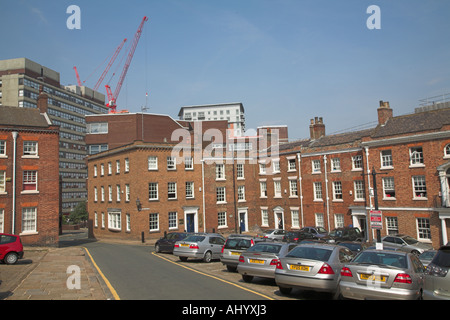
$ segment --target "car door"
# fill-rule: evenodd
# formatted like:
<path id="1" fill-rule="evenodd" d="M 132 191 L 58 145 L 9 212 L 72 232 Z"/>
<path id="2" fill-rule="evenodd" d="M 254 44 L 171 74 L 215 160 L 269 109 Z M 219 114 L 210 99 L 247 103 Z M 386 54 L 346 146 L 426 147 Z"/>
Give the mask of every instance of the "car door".
<path id="1" fill-rule="evenodd" d="M 221 253 L 222 248 L 225 242 L 224 239 L 223 239 L 219 237 L 211 237 L 210 239 L 211 249 L 213 256 L 213 258 L 219 258 Z"/>

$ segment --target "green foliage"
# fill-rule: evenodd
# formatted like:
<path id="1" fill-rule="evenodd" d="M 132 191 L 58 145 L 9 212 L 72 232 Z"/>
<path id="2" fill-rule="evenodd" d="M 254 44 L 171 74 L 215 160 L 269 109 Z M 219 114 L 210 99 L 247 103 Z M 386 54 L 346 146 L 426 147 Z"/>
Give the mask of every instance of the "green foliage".
<path id="1" fill-rule="evenodd" d="M 70 214 L 69 216 L 69 220 L 73 223 L 79 223 L 83 221 L 87 221 L 88 219 L 88 213 L 86 207 L 86 202 L 80 202 Z"/>

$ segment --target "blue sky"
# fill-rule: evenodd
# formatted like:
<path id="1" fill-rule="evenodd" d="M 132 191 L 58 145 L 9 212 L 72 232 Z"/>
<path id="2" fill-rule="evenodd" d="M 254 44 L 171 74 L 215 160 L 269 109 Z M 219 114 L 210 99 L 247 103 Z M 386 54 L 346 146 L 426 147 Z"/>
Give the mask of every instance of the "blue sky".
<path id="1" fill-rule="evenodd" d="M 247 130 L 263 125 L 288 125 L 290 139 L 309 138 L 309 119 L 322 116 L 329 134 L 377 121 L 376 109 L 380 100 L 389 101 L 395 115 L 410 114 L 423 98 L 450 93 L 450 0 L 394 0 L 384 1 L 370 0 L 145 0 L 111 1 L 0 0 L 0 27 L 2 31 L 0 59 L 26 57 L 59 72 L 62 84 L 76 84 L 73 66 L 77 66 L 81 78 L 87 86 L 93 87 L 106 65 L 105 61 L 125 37 L 130 44 L 142 17 L 149 16 L 118 99 L 118 109 L 136 112 L 145 104 L 148 91 L 148 112 L 167 114 L 176 119 L 181 106 L 235 102 L 242 102 L 245 108 Z M 69 15 L 65 11 L 72 4 L 81 8 L 81 30 L 70 30 L 65 26 Z M 370 5 L 377 5 L 381 10 L 381 29 L 369 30 L 365 23 L 371 15 L 365 12 Z M 110 83 L 114 91 L 122 68 L 114 65 L 106 79 L 110 80 L 112 71 L 118 70 Z M 105 93 L 103 84 L 98 91 Z"/>

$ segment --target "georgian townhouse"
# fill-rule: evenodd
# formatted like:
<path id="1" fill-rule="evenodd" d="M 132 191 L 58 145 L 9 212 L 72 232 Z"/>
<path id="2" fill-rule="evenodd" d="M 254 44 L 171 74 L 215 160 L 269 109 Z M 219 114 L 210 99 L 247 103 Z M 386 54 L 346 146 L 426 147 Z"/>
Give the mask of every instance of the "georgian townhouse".
<path id="1" fill-rule="evenodd" d="M 46 113 L 47 95 L 41 91 L 39 96 L 37 109 L 28 109 L 4 106 L 0 107 L 0 232 L 19 234 L 24 245 L 54 246 L 58 244 L 60 225 L 61 200 L 60 195 L 59 162 L 59 127 L 52 125 Z"/>
<path id="2" fill-rule="evenodd" d="M 368 168 L 376 172 L 376 184 L 379 208 L 383 215 L 383 226 L 382 235 L 400 233 L 407 234 L 423 242 L 430 242 L 436 247 L 449 242 L 448 237 L 450 213 L 449 192 L 450 162 L 450 109 L 444 105 L 436 105 L 426 108 L 417 108 L 414 113 L 406 115 L 394 117 L 388 102 L 381 101 L 378 110 L 379 123 L 370 136 L 364 137 L 361 145 L 364 149 L 364 161 L 368 163 Z M 366 181 L 374 187 L 372 179 Z"/>

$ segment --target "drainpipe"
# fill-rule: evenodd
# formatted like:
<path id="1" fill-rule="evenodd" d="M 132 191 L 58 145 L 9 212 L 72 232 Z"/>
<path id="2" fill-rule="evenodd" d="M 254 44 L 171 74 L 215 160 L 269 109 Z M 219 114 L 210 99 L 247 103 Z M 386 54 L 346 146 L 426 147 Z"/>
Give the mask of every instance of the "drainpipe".
<path id="1" fill-rule="evenodd" d="M 327 156 L 325 155 L 323 156 L 324 162 L 325 177 L 326 195 L 326 200 L 327 212 L 328 228 L 329 233 L 331 230 L 330 226 L 329 209 L 329 202 L 328 185 L 327 168 Z"/>
<path id="2" fill-rule="evenodd" d="M 14 131 L 12 132 L 13 142 L 14 140 L 13 147 L 13 189 L 12 210 L 12 234 L 15 234 L 15 229 L 16 209 L 16 159 L 17 155 L 16 154 L 17 140 L 18 132 Z"/>
<path id="3" fill-rule="evenodd" d="M 373 210 L 372 200 L 371 189 L 370 175 L 369 156 L 369 147 L 366 146 L 365 149 L 366 157 L 367 175 L 367 179 L 369 194 L 369 204 L 370 210 Z M 369 240 L 369 226 L 370 228 L 369 220 L 369 216 L 370 215 L 366 214 L 366 234 L 365 236 L 366 240 Z M 374 235 L 373 230 L 372 228 L 372 239 L 374 239 Z"/>
<path id="4" fill-rule="evenodd" d="M 206 223 L 205 206 L 205 190 L 204 173 L 204 159 L 201 159 L 202 169 L 202 193 L 203 211 L 203 230 L 206 234 Z"/>
<path id="5" fill-rule="evenodd" d="M 297 157 L 299 170 L 299 180 L 300 198 L 300 202 L 301 218 L 302 228 L 304 227 L 304 223 L 303 204 L 303 200 L 302 189 L 302 185 L 301 166 L 301 157 L 300 153 L 297 153 Z"/>

